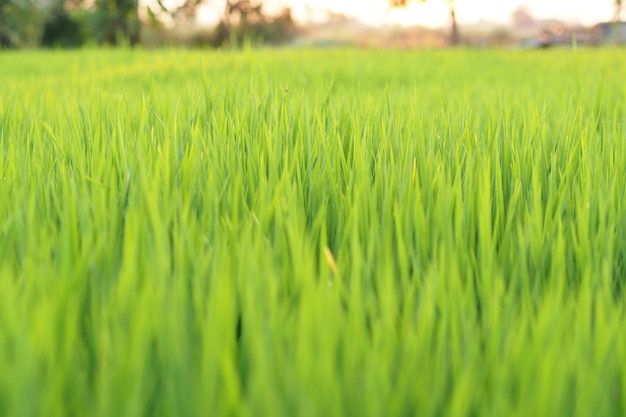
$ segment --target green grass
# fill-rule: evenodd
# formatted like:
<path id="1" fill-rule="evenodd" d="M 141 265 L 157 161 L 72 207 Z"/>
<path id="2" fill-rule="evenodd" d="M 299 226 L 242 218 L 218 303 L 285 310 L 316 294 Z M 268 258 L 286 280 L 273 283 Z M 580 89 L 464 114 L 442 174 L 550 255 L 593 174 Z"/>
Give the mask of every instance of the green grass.
<path id="1" fill-rule="evenodd" d="M 267 51 L 232 52 L 134 51 L 29 52 L 0 54 L 0 416 L 17 416 L 563 416 L 622 415 L 626 412 L 626 117 L 626 57 L 621 50 L 493 51 Z"/>

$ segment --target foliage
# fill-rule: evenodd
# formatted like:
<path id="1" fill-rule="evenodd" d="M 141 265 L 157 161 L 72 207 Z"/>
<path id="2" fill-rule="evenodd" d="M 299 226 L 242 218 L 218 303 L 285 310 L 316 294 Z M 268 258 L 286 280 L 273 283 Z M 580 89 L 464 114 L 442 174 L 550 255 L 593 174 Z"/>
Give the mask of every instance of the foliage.
<path id="1" fill-rule="evenodd" d="M 138 16 L 138 0 L 96 0 L 88 21 L 88 26 L 97 43 L 114 45 L 122 41 L 126 41 L 133 45 L 139 42 L 141 23 Z"/>
<path id="2" fill-rule="evenodd" d="M 98 0 L 92 4 L 82 0 L 0 0 L 0 45 L 17 48 L 45 46 L 73 47 L 82 45 L 88 39 L 92 39 L 99 43 L 108 43 L 115 44 L 119 37 L 129 39 L 133 44 L 138 40 L 140 22 L 137 17 L 137 0 Z"/>
<path id="3" fill-rule="evenodd" d="M 296 32 L 296 25 L 291 14 L 291 9 L 285 8 L 275 15 L 265 13 L 262 2 L 239 1 L 233 2 L 227 2 L 225 13 L 215 32 L 213 43 L 218 46 L 233 43 L 240 45 L 247 41 L 279 44 L 291 39 Z"/>
<path id="4" fill-rule="evenodd" d="M 161 17 L 166 16 L 177 26 L 191 25 L 195 20 L 198 8 L 202 5 L 202 0 L 187 0 L 174 7 L 168 7 L 161 1 L 157 1 L 158 9 L 153 6 L 146 8 L 147 16 L 144 21 L 139 17 L 139 0 L 0 0 L 0 46 L 17 48 L 42 46 L 53 47 L 74 47 L 89 43 L 115 45 L 121 41 L 133 45 L 140 41 L 142 26 L 149 25 L 157 30 L 162 24 Z M 246 40 L 273 43 L 283 43 L 295 34 L 296 26 L 289 9 L 284 9 L 275 15 L 266 13 L 262 2 L 246 0 L 232 1 L 225 2 L 223 17 L 213 36 L 202 40 L 217 46 L 227 45 L 233 42 L 240 45 Z"/>
<path id="5" fill-rule="evenodd" d="M 117 50 L 64 53 L 4 53 L 0 85 L 0 341 L 0 416 L 97 416 L 298 415 L 394 416 L 405 415 L 622 415 L 626 397 L 626 293 L 626 207 L 624 203 L 626 158 L 626 106 L 622 96 L 624 55 L 612 50 L 499 52 L 489 51 L 374 51 L 154 52 Z"/>
<path id="6" fill-rule="evenodd" d="M 65 48 L 82 46 L 88 37 L 88 33 L 85 21 L 86 13 L 75 12 L 71 13 L 67 11 L 63 2 L 57 2 L 57 7 L 52 10 L 45 23 L 40 44 L 45 47 L 63 47 Z"/>
<path id="7" fill-rule="evenodd" d="M 200 33 L 196 39 L 198 43 L 204 44 L 208 43 L 216 47 L 227 46 L 241 46 L 244 42 L 253 43 L 264 43 L 277 44 L 284 43 L 293 37 L 296 32 L 296 26 L 289 8 L 284 8 L 277 13 L 267 13 L 264 8 L 264 2 L 257 0 L 228 0 L 224 2 L 222 15 L 218 24 L 210 35 Z M 164 14 L 172 18 L 175 24 L 183 26 L 195 19 L 198 8 L 201 4 L 208 4 L 200 0 L 187 0 L 175 7 L 168 7 L 161 1 L 157 2 L 159 9 L 155 10 L 148 6 L 148 12 L 151 21 L 158 24 L 159 15 Z M 209 0 L 209 4 L 215 4 Z"/>
<path id="8" fill-rule="evenodd" d="M 0 0 L 0 46 L 13 47 L 33 47 L 38 46 L 42 36 L 43 29 L 48 13 L 48 9 L 45 2 L 41 0 Z"/>

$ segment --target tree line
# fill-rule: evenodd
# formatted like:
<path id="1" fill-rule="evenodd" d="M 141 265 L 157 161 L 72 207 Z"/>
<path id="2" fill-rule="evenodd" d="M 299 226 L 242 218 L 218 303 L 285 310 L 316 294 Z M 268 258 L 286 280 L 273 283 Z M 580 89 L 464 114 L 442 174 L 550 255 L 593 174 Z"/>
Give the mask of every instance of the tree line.
<path id="1" fill-rule="evenodd" d="M 207 43 L 218 46 L 240 42 L 245 38 L 277 42 L 287 39 L 296 31 L 290 9 L 286 8 L 274 14 L 266 13 L 262 0 L 182 0 L 175 6 L 166 5 L 162 0 L 151 0 L 152 4 L 141 7 L 138 0 L 0 0 L 0 47 L 18 48 L 27 47 L 74 47 L 89 43 L 115 45 L 123 41 L 133 46 L 140 42 L 142 30 L 147 27 L 158 28 L 166 20 L 176 25 L 184 25 L 194 20 L 200 7 L 208 3 L 222 8 L 220 21 Z M 456 0 L 443 0 L 448 4 L 450 13 L 450 44 L 455 45 L 461 43 L 456 15 Z M 623 11 L 623 0 L 614 0 L 615 20 L 619 20 Z M 386 0 L 391 7 L 404 7 L 412 0 Z"/>
<path id="2" fill-rule="evenodd" d="M 179 4 L 172 6 L 161 0 L 155 0 L 149 5 L 140 5 L 138 0 L 0 0 L 0 47 L 10 48 L 57 47 L 78 47 L 86 44 L 115 45 L 122 43 L 134 45 L 141 41 L 143 31 L 147 29 L 160 30 L 188 24 L 194 21 L 200 7 L 209 3 L 213 6 L 221 8 L 221 15 L 218 23 L 207 43 L 217 46 L 238 42 L 242 42 L 244 38 L 252 38 L 272 42 L 278 42 L 288 38 L 295 28 L 290 9 L 286 8 L 274 13 L 266 13 L 262 0 L 183 0 Z"/>

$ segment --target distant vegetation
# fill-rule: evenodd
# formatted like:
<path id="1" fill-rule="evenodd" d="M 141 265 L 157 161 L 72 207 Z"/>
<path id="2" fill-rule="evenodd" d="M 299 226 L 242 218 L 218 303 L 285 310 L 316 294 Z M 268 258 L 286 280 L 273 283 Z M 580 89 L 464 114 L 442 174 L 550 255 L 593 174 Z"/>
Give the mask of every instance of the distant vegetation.
<path id="1" fill-rule="evenodd" d="M 459 28 L 454 0 L 444 0 L 449 7 L 451 25 L 449 29 L 428 30 L 421 28 L 374 28 L 356 33 L 345 27 L 336 32 L 324 26 L 333 26 L 337 16 L 345 25 L 353 18 L 328 12 L 329 20 L 320 26 L 319 22 L 299 26 L 295 21 L 289 8 L 277 9 L 268 8 L 263 0 L 181 0 L 177 2 L 155 0 L 147 4 L 131 0 L 0 0 L 0 48 L 33 48 L 37 47 L 68 48 L 89 45 L 135 45 L 140 43 L 147 47 L 184 45 L 222 47 L 266 43 L 277 45 L 288 43 L 303 45 L 349 44 L 363 46 L 403 47 L 459 45 L 470 46 L 499 46 L 519 44 L 534 47 L 571 44 L 575 37 L 579 45 L 595 45 L 626 42 L 626 23 L 619 20 L 622 15 L 622 2 L 616 0 L 614 22 L 605 22 L 603 27 L 585 28 L 556 20 L 537 20 L 522 6 L 511 15 L 511 25 L 486 25 L 487 29 L 470 25 Z M 212 11 L 215 20 L 212 26 L 199 22 L 198 16 L 202 9 Z M 411 0 L 386 0 L 390 8 L 407 6 Z"/>
<path id="2" fill-rule="evenodd" d="M 133 45 L 139 42 L 168 42 L 168 33 L 176 33 L 177 28 L 193 27 L 198 9 L 207 2 L 222 10 L 218 25 L 210 31 L 206 31 L 186 41 L 221 46 L 233 43 L 240 44 L 244 41 L 278 43 L 284 42 L 294 36 L 295 24 L 288 8 L 274 13 L 267 13 L 262 2 L 253 0 L 188 0 L 176 6 L 166 6 L 166 2 L 156 1 L 150 6 L 141 6 L 137 0 L 0 0 L 0 47 L 12 48 L 55 47 L 74 47 L 87 44 L 112 45 L 123 43 Z"/>

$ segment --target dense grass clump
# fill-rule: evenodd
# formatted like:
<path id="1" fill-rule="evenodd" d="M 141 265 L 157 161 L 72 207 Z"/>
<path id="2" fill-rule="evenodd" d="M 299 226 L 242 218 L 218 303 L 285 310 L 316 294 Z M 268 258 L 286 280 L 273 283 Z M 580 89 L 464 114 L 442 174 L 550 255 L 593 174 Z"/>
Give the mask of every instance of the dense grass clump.
<path id="1" fill-rule="evenodd" d="M 336 51 L 150 52 L 132 51 L 30 52 L 0 54 L 0 416 L 402 416 L 623 415 L 626 411 L 626 106 L 625 55 L 617 50 L 393 52 L 344 50 Z"/>

